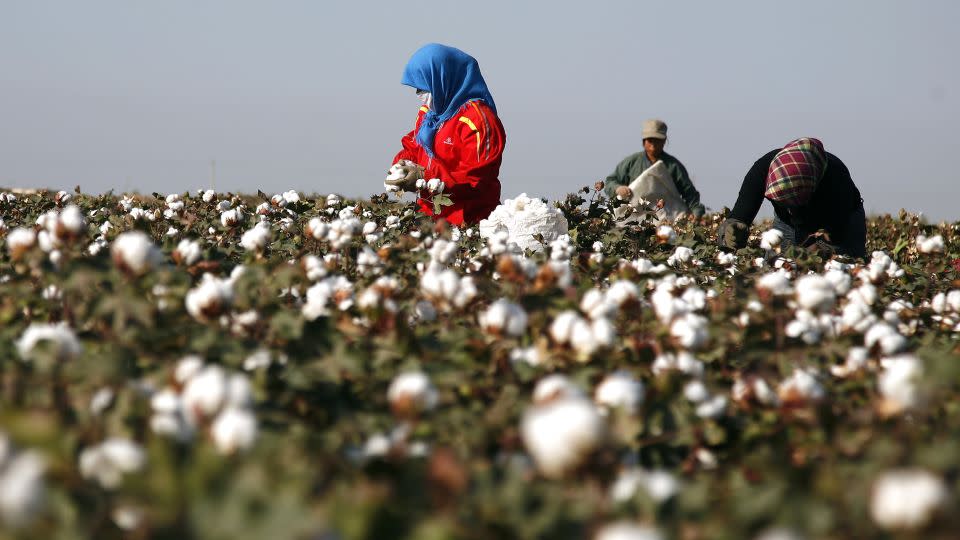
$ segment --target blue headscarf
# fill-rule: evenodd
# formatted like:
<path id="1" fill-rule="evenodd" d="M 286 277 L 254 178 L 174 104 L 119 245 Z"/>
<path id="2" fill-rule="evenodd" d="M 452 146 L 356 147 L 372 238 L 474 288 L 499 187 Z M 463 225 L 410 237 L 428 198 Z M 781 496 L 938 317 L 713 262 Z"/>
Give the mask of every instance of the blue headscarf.
<path id="1" fill-rule="evenodd" d="M 434 43 L 422 47 L 414 53 L 406 66 L 401 80 L 402 84 L 418 89 L 428 91 L 432 94 L 433 105 L 430 111 L 426 113 L 416 136 L 417 143 L 425 149 L 429 156 L 434 157 L 433 147 L 436 133 L 442 123 L 449 119 L 468 101 L 482 100 L 496 113 L 496 107 L 481 73 L 477 61 L 470 55 L 456 48 Z"/>

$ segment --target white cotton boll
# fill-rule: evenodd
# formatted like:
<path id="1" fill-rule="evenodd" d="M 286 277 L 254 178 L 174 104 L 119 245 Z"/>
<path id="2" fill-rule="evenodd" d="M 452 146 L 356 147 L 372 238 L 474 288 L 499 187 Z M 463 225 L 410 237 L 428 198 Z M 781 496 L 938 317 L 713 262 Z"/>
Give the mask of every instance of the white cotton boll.
<path id="1" fill-rule="evenodd" d="M 185 239 L 180 241 L 172 254 L 173 260 L 186 266 L 191 266 L 196 263 L 200 259 L 202 252 L 202 248 L 199 242 L 189 239 Z"/>
<path id="2" fill-rule="evenodd" d="M 762 233 L 760 240 L 760 248 L 768 250 L 775 250 L 781 245 L 783 238 L 783 232 L 777 229 L 770 229 Z"/>
<path id="3" fill-rule="evenodd" d="M 185 297 L 185 305 L 189 314 L 199 321 L 205 322 L 215 319 L 228 310 L 232 304 L 234 295 L 233 290 L 233 281 L 229 279 L 225 280 L 216 277 L 210 274 L 204 274 L 199 285 L 189 290 Z"/>
<path id="4" fill-rule="evenodd" d="M 0 455 L 0 524 L 12 530 L 28 527 L 45 508 L 47 499 L 44 478 L 46 463 L 39 453 L 31 451 L 23 451 L 14 455 L 4 456 Z M 0 433 L 0 446 L 10 446 L 10 442 Z"/>
<path id="5" fill-rule="evenodd" d="M 445 184 L 440 178 L 435 178 L 427 180 L 426 185 L 427 190 L 433 193 L 441 193 L 445 188 Z"/>
<path id="6" fill-rule="evenodd" d="M 619 280 L 614 282 L 606 292 L 606 297 L 607 301 L 613 304 L 616 308 L 620 308 L 629 302 L 637 300 L 640 296 L 640 291 L 636 284 L 626 280 Z"/>
<path id="7" fill-rule="evenodd" d="M 664 540 L 665 536 L 657 529 L 642 525 L 629 522 L 619 522 L 607 525 L 600 529 L 593 540 Z"/>
<path id="8" fill-rule="evenodd" d="M 891 355 L 899 352 L 906 348 L 907 344 L 906 338 L 898 333 L 896 329 L 890 325 L 884 322 L 877 322 L 868 329 L 864 337 L 864 345 L 869 349 L 877 346 L 884 355 Z"/>
<path id="9" fill-rule="evenodd" d="M 685 398 L 693 403 L 700 403 L 705 401 L 710 398 L 710 394 L 705 384 L 699 380 L 691 380 L 683 387 L 683 393 Z"/>
<path id="10" fill-rule="evenodd" d="M 930 303 L 931 309 L 938 314 L 951 313 L 960 313 L 960 289 L 955 289 L 946 293 L 942 292 L 936 294 Z"/>
<path id="11" fill-rule="evenodd" d="M 652 366 L 653 373 L 658 376 L 673 371 L 677 371 L 695 377 L 702 377 L 704 370 L 704 364 L 687 351 L 682 351 L 678 353 L 665 353 L 657 356 Z"/>
<path id="12" fill-rule="evenodd" d="M 417 321 L 424 322 L 432 322 L 436 320 L 437 316 L 437 311 L 433 304 L 427 301 L 420 301 L 415 304 L 413 316 Z"/>
<path id="13" fill-rule="evenodd" d="M 755 286 L 759 289 L 765 290 L 776 296 L 785 296 L 792 293 L 792 288 L 789 276 L 785 271 L 776 271 L 767 274 L 758 279 Z"/>
<path id="14" fill-rule="evenodd" d="M 610 320 L 605 318 L 597 318 L 590 322 L 590 324 L 593 340 L 599 347 L 610 347 L 614 345 L 617 335 L 616 328 Z"/>
<path id="15" fill-rule="evenodd" d="M 754 538 L 754 540 L 805 540 L 805 537 L 799 533 L 790 529 L 782 528 L 773 528 L 763 531 L 761 534 Z"/>
<path id="16" fill-rule="evenodd" d="M 679 491 L 680 485 L 675 476 L 666 470 L 646 470 L 638 468 L 630 468 L 620 472 L 610 489 L 610 498 L 616 502 L 625 502 L 633 498 L 640 489 L 644 490 L 651 499 L 658 503 L 664 502 L 675 496 Z"/>
<path id="17" fill-rule="evenodd" d="M 555 342 L 559 344 L 566 344 L 570 342 L 573 329 L 576 322 L 583 319 L 574 311 L 570 310 L 566 310 L 556 315 L 551 325 L 549 331 L 550 335 Z"/>
<path id="18" fill-rule="evenodd" d="M 67 236 L 76 236 L 84 232 L 86 225 L 86 221 L 80 209 L 74 205 L 68 205 L 60 214 L 59 219 L 59 223 L 64 230 Z"/>
<path id="19" fill-rule="evenodd" d="M 654 308 L 654 312 L 661 323 L 668 324 L 674 319 L 687 314 L 691 309 L 688 303 L 675 295 L 670 285 L 659 285 L 651 296 L 651 302 Z"/>
<path id="20" fill-rule="evenodd" d="M 580 309 L 591 318 L 602 317 L 608 316 L 617 307 L 607 302 L 604 292 L 597 288 L 592 288 L 583 295 L 580 304 Z"/>
<path id="21" fill-rule="evenodd" d="M 174 380 L 179 384 L 183 385 L 203 368 L 204 364 L 204 360 L 200 356 L 194 355 L 189 355 L 184 357 L 179 361 L 174 369 Z"/>
<path id="22" fill-rule="evenodd" d="M 689 263 L 693 260 L 693 251 L 691 248 L 684 246 L 677 246 L 673 254 L 667 259 L 667 264 L 671 266 L 676 266 Z"/>
<path id="23" fill-rule="evenodd" d="M 795 318 L 786 325 L 785 330 L 785 334 L 789 337 L 802 339 L 807 345 L 812 345 L 820 342 L 824 332 L 819 321 L 814 314 L 801 308 L 795 314 Z"/>
<path id="24" fill-rule="evenodd" d="M 795 368 L 791 376 L 781 382 L 778 388 L 778 395 L 781 401 L 788 404 L 803 404 L 820 401 L 826 396 L 826 392 L 817 379 L 816 373 L 808 369 L 800 368 Z"/>
<path id="25" fill-rule="evenodd" d="M 226 381 L 226 392 L 224 400 L 224 407 L 229 408 L 242 409 L 251 407 L 253 403 L 253 389 L 249 378 L 245 375 L 241 373 L 234 373 L 229 375 Z"/>
<path id="26" fill-rule="evenodd" d="M 532 398 L 534 403 L 540 405 L 559 399 L 580 398 L 586 397 L 583 390 L 564 375 L 560 374 L 551 374 L 539 380 L 535 386 L 533 391 Z"/>
<path id="27" fill-rule="evenodd" d="M 699 311 L 705 309 L 707 304 L 707 293 L 702 289 L 695 287 L 688 287 L 680 297 L 693 310 Z"/>
<path id="28" fill-rule="evenodd" d="M 832 282 L 823 276 L 815 275 L 806 275 L 798 279 L 795 285 L 796 299 L 800 307 L 814 312 L 821 313 L 831 310 L 836 302 L 836 293 Z"/>
<path id="29" fill-rule="evenodd" d="M 601 345 L 596 339 L 593 327 L 590 322 L 578 317 L 571 329 L 569 345 L 577 352 L 579 359 L 583 361 L 587 360 Z"/>
<path id="30" fill-rule="evenodd" d="M 735 264 L 737 259 L 736 254 L 721 251 L 717 253 L 716 258 L 717 263 L 722 266 L 731 266 Z"/>
<path id="31" fill-rule="evenodd" d="M 512 364 L 525 364 L 531 367 L 537 367 L 542 365 L 545 360 L 544 356 L 538 348 L 534 346 L 529 347 L 512 349 L 510 353 L 510 360 Z"/>
<path id="32" fill-rule="evenodd" d="M 885 471 L 873 484 L 870 502 L 870 513 L 875 523 L 887 530 L 912 530 L 919 529 L 925 525 L 941 510 L 945 510 L 949 497 L 948 487 L 939 476 L 922 469 L 904 469 Z"/>
<path id="33" fill-rule="evenodd" d="M 217 365 L 207 365 L 187 381 L 181 395 L 185 412 L 189 418 L 210 418 L 220 410 L 228 396 L 228 379 L 225 370 Z"/>
<path id="34" fill-rule="evenodd" d="M 270 242 L 270 224 L 262 221 L 253 226 L 253 228 L 245 232 L 240 238 L 240 247 L 248 251 L 263 251 Z"/>
<path id="35" fill-rule="evenodd" d="M 230 209 L 222 212 L 220 218 L 222 226 L 227 228 L 236 226 L 240 224 L 244 218 L 244 214 L 241 208 L 237 207 L 237 208 Z"/>
<path id="36" fill-rule="evenodd" d="M 707 325 L 707 319 L 699 315 L 689 313 L 674 320 L 670 327 L 670 334 L 684 349 L 697 350 L 703 347 L 707 343 L 709 336 Z"/>
<path id="37" fill-rule="evenodd" d="M 923 367 L 919 359 L 911 355 L 901 355 L 895 357 L 885 358 L 881 361 L 883 368 L 878 377 L 878 388 L 885 401 L 885 409 L 893 414 L 909 409 L 915 408 L 922 404 L 922 397 L 918 385 L 923 374 Z"/>
<path id="38" fill-rule="evenodd" d="M 878 294 L 875 286 L 868 283 L 866 283 L 850 291 L 847 295 L 848 302 L 857 302 L 867 306 L 871 306 L 878 300 Z"/>
<path id="39" fill-rule="evenodd" d="M 847 377 L 861 371 L 867 367 L 869 358 L 869 353 L 867 349 L 863 347 L 851 347 L 848 352 L 843 364 L 831 366 L 830 371 L 835 377 L 842 378 Z"/>
<path id="40" fill-rule="evenodd" d="M 216 192 L 213 190 L 207 190 L 203 192 L 202 197 L 203 202 L 209 203 L 214 201 L 216 198 Z"/>
<path id="41" fill-rule="evenodd" d="M 100 416 L 113 404 L 115 395 L 114 391 L 110 387 L 105 387 L 100 389 L 92 396 L 89 407 L 91 413 L 95 416 Z"/>
<path id="42" fill-rule="evenodd" d="M 142 469 L 146 462 L 146 454 L 140 446 L 130 440 L 117 438 L 110 438 L 98 445 L 86 448 L 81 453 L 79 457 L 79 469 L 82 477 L 94 480 L 106 489 L 114 489 L 120 486 L 124 474 L 136 472 Z"/>
<path id="43" fill-rule="evenodd" d="M 490 305 L 488 309 L 480 313 L 478 317 L 481 328 L 487 332 L 496 335 L 521 336 L 525 332 L 527 325 L 527 314 L 522 307 L 505 299 L 499 299 Z"/>
<path id="44" fill-rule="evenodd" d="M 840 270 L 833 269 L 825 271 L 823 277 L 829 281 L 833 287 L 836 295 L 845 295 L 850 291 L 852 284 L 852 277 L 847 272 Z"/>
<path id="45" fill-rule="evenodd" d="M 585 463 L 591 454 L 599 448 L 605 439 L 606 429 L 603 419 L 593 404 L 582 398 L 562 398 L 539 405 L 534 405 L 525 412 L 521 425 L 521 432 L 524 443 L 541 473 L 548 478 L 558 478 L 566 475 Z"/>
<path id="46" fill-rule="evenodd" d="M 306 273 L 306 277 L 311 281 L 317 281 L 327 276 L 328 271 L 323 260 L 314 255 L 305 255 L 301 260 L 301 265 Z"/>
<path id="47" fill-rule="evenodd" d="M 16 342 L 16 347 L 21 357 L 25 360 L 33 360 L 38 353 L 37 349 L 40 344 L 44 344 L 40 349 L 51 353 L 59 361 L 69 361 L 74 359 L 82 353 L 82 346 L 71 328 L 65 322 L 51 324 L 37 323 L 31 323 Z"/>
<path id="48" fill-rule="evenodd" d="M 916 241 L 917 249 L 922 253 L 928 254 L 931 253 L 943 253 L 945 245 L 942 236 L 938 234 L 929 238 L 923 235 L 918 235 Z"/>
<path id="49" fill-rule="evenodd" d="M 305 230 L 306 234 L 317 240 L 326 240 L 329 233 L 329 224 L 319 218 L 316 217 L 309 220 Z"/>
<path id="50" fill-rule="evenodd" d="M 611 409 L 619 409 L 631 415 L 636 414 L 643 402 L 645 391 L 643 383 L 625 371 L 619 371 L 609 375 L 597 386 L 594 396 L 594 402 L 599 406 Z"/>
<path id="51" fill-rule="evenodd" d="M 211 426 L 210 433 L 217 450 L 222 454 L 228 455 L 247 450 L 253 446 L 257 435 L 257 424 L 255 416 L 249 410 L 234 408 L 228 408 L 218 415 Z"/>
<path id="52" fill-rule="evenodd" d="M 698 417 L 709 419 L 715 419 L 721 417 L 725 412 L 727 405 L 727 398 L 722 395 L 716 395 L 696 405 L 695 411 Z"/>
<path id="53" fill-rule="evenodd" d="M 666 225 L 662 225 L 657 228 L 656 232 L 656 236 L 659 242 L 665 244 L 671 244 L 675 242 L 677 238 L 676 233 L 672 226 Z"/>
<path id="54" fill-rule="evenodd" d="M 120 234 L 113 242 L 111 246 L 111 253 L 115 265 L 123 271 L 137 276 L 145 274 L 161 263 L 163 258 L 162 252 L 153 243 L 147 235 L 139 231 L 131 231 Z"/>
<path id="55" fill-rule="evenodd" d="M 396 376 L 391 383 L 387 392 L 387 398 L 393 411 L 397 416 L 404 417 L 415 416 L 421 413 L 433 410 L 436 406 L 439 398 L 437 390 L 433 385 L 428 376 L 422 372 L 406 372 Z"/>

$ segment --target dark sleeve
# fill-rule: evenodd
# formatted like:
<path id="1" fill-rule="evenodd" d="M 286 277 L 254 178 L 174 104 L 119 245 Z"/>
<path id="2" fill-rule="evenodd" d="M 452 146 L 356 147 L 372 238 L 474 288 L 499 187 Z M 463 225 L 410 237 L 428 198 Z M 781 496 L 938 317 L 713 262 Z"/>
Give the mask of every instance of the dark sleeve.
<path id="1" fill-rule="evenodd" d="M 729 217 L 750 225 L 756 216 L 763 202 L 767 175 L 770 164 L 779 150 L 778 148 L 766 154 L 755 162 L 745 176 L 736 202 Z"/>
<path id="2" fill-rule="evenodd" d="M 611 199 L 616 197 L 616 188 L 622 185 L 628 185 L 634 179 L 630 177 L 630 172 L 635 161 L 636 154 L 633 154 L 623 159 L 617 166 L 613 172 L 605 178 L 605 193 Z"/>
<path id="3" fill-rule="evenodd" d="M 674 180 L 676 185 L 690 212 L 699 217 L 705 212 L 705 207 L 700 202 L 700 194 L 690 179 L 685 167 L 678 161 L 676 161 L 677 170 L 678 172 L 677 176 Z"/>
<path id="4" fill-rule="evenodd" d="M 825 216 L 829 222 L 834 223 L 831 233 L 832 240 L 838 245 L 843 253 L 860 258 L 866 257 L 866 233 L 865 214 L 861 195 L 844 163 L 837 157 L 828 153 L 828 166 L 823 181 L 826 187 L 835 186 L 836 190 L 829 198 L 830 211 L 835 216 Z"/>

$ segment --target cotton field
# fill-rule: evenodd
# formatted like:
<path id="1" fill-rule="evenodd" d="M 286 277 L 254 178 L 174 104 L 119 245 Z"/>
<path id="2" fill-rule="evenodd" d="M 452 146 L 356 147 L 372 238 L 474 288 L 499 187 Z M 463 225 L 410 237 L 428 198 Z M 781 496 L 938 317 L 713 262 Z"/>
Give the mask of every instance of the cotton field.
<path id="1" fill-rule="evenodd" d="M 526 195 L 508 200 L 478 227 L 456 228 L 432 221 L 402 201 L 382 194 L 365 200 L 297 193 L 242 195 L 209 191 L 121 196 L 58 192 L 0 196 L 0 538 L 573 538 L 953 538 L 960 527 L 960 246 L 960 223 L 929 224 L 911 213 L 869 219 L 867 260 L 830 259 L 782 244 L 782 233 L 755 223 L 747 249 L 724 253 L 713 242 L 724 213 L 660 222 L 656 206 L 633 212 L 624 224 L 598 189 L 586 188 L 555 203 Z"/>

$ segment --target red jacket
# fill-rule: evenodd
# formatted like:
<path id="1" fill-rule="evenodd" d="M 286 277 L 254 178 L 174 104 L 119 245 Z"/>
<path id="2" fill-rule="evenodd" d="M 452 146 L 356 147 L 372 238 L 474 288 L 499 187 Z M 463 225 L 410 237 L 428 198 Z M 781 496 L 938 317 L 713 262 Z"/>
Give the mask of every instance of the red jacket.
<path id="1" fill-rule="evenodd" d="M 470 101 L 461 107 L 455 115 L 438 129 L 434 144 L 434 158 L 430 158 L 414 138 L 428 108 L 420 107 L 415 129 L 401 139 L 403 149 L 394 158 L 393 163 L 405 158 L 425 167 L 424 179 L 440 178 L 446 186 L 444 191 L 454 204 L 442 208 L 440 215 L 434 215 L 429 191 L 423 190 L 417 195 L 421 211 L 438 219 L 442 217 L 454 225 L 472 225 L 487 217 L 499 203 L 501 186 L 498 178 L 506 136 L 500 120 L 492 110 L 481 101 Z"/>

